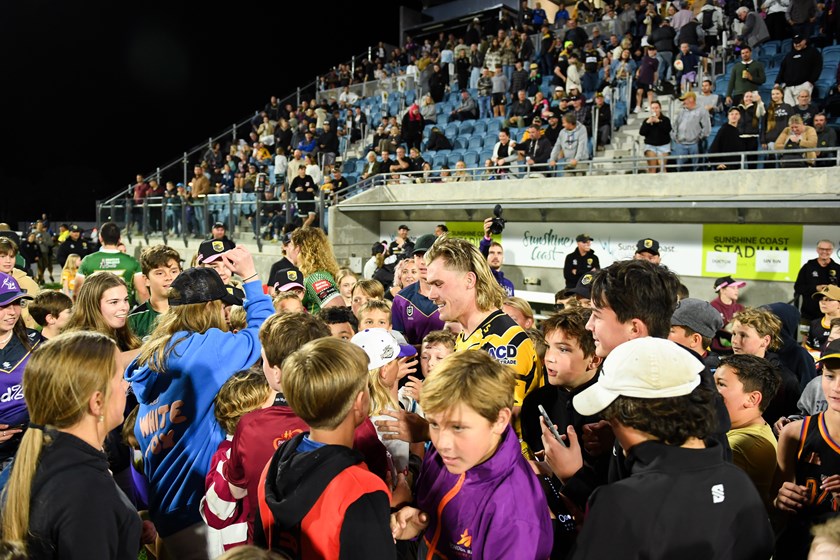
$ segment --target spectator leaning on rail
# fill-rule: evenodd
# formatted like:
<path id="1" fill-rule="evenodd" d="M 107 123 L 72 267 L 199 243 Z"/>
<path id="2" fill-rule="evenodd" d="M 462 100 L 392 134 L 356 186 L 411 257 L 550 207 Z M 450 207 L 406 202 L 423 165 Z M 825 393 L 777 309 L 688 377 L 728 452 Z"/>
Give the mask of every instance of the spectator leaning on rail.
<path id="1" fill-rule="evenodd" d="M 816 157 L 816 153 L 812 151 L 804 153 L 786 153 L 782 150 L 791 150 L 817 147 L 817 133 L 813 127 L 805 125 L 802 119 L 799 115 L 793 115 L 788 120 L 788 127 L 783 130 L 775 142 L 775 146 L 776 150 L 781 151 L 780 158 L 782 167 L 798 167 L 813 166 Z"/>

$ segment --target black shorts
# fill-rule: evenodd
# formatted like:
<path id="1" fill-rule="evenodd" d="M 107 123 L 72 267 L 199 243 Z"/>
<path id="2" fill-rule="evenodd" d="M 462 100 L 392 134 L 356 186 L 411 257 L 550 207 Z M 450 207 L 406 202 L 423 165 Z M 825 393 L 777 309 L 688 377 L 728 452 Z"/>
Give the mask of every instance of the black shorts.
<path id="1" fill-rule="evenodd" d="M 493 93 L 492 96 L 492 104 L 495 105 L 504 105 L 506 101 L 506 97 L 505 93 Z"/>
<path id="2" fill-rule="evenodd" d="M 646 84 L 641 82 L 637 82 L 636 85 L 637 90 L 641 89 L 642 90 L 644 94 L 648 93 L 651 89 L 652 86 L 650 84 Z"/>

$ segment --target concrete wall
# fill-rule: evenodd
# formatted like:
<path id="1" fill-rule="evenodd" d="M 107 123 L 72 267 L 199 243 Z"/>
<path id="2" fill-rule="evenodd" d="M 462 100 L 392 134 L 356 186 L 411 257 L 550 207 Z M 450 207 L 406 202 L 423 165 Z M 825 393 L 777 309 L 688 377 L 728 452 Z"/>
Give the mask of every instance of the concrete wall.
<path id="1" fill-rule="evenodd" d="M 840 182 L 834 169 L 781 169 L 769 171 L 762 170 L 651 175 L 611 175 L 565 178 L 544 178 L 440 184 L 393 185 L 381 186 L 345 201 L 329 211 L 330 235 L 340 262 L 347 262 L 351 256 L 368 259 L 371 244 L 379 238 L 379 221 L 482 221 L 498 202 L 504 205 L 506 219 L 511 222 L 659 223 L 708 223 L 839 224 Z M 553 293 L 565 287 L 560 269 L 505 266 L 504 271 L 518 289 Z M 742 292 L 742 302 L 752 304 L 790 300 L 794 291 L 790 282 L 751 281 Z M 693 296 L 705 299 L 714 298 L 711 278 L 684 277 L 683 281 Z M 526 276 L 540 279 L 540 286 L 525 286 L 523 280 Z"/>

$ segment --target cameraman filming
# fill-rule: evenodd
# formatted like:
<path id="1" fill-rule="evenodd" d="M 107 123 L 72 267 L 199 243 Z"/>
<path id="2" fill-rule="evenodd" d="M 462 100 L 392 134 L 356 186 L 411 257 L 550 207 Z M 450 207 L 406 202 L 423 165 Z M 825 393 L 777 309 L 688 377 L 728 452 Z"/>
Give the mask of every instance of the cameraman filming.
<path id="1" fill-rule="evenodd" d="M 491 234 L 500 234 L 504 227 L 505 221 L 501 216 L 502 210 L 500 205 L 497 205 L 494 211 L 495 216 L 486 218 L 483 224 L 484 228 L 484 236 L 479 245 L 480 252 L 485 257 L 493 275 L 499 284 L 505 291 L 508 297 L 514 296 L 514 287 L 512 282 L 506 278 L 504 274 L 501 270 L 504 258 L 504 251 L 502 245 L 492 239 Z"/>

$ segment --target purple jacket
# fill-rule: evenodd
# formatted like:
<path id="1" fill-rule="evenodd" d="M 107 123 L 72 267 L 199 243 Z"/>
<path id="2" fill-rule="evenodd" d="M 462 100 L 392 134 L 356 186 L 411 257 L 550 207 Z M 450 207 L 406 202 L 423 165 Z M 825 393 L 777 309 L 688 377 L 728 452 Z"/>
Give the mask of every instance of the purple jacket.
<path id="1" fill-rule="evenodd" d="M 427 451 L 416 486 L 418 507 L 429 515 L 429 524 L 420 546 L 435 551 L 434 558 L 503 558 L 507 560 L 542 560 L 550 557 L 553 541 L 551 520 L 545 496 L 538 479 L 522 455 L 518 439 L 512 427 L 508 426 L 496 452 L 488 461 L 474 467 L 462 475 L 454 475 L 447 471 L 434 447 Z M 435 541 L 438 529 L 440 533 Z"/>
<path id="2" fill-rule="evenodd" d="M 402 333 L 410 344 L 417 345 L 421 344 L 424 337 L 431 331 L 444 329 L 444 322 L 440 319 L 438 306 L 419 292 L 419 281 L 401 290 L 394 298 L 392 306 L 392 329 Z"/>

